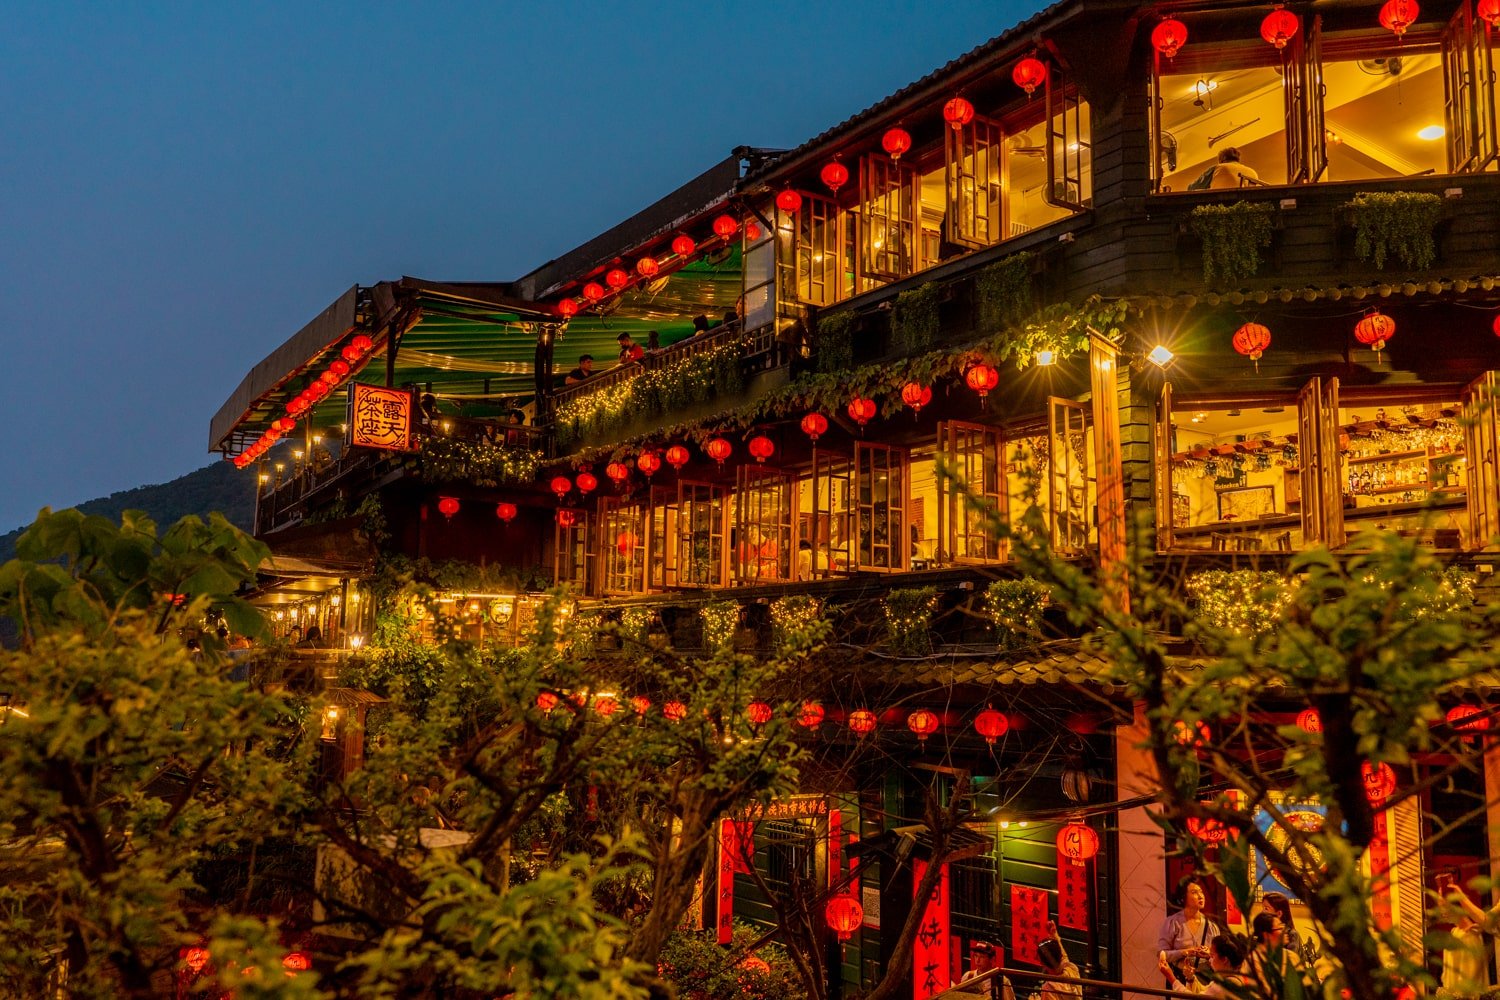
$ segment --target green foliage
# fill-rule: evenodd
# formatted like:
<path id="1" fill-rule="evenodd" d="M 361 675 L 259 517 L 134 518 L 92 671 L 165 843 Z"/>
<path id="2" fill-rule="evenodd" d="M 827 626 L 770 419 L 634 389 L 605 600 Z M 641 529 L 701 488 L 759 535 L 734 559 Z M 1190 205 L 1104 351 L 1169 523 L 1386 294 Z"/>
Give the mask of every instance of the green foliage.
<path id="1" fill-rule="evenodd" d="M 821 310 L 816 315 L 813 343 L 813 353 L 817 372 L 825 374 L 843 372 L 853 366 L 853 329 L 857 318 L 852 310 L 845 309 L 832 312 Z"/>
<path id="2" fill-rule="evenodd" d="M 1421 192 L 1369 192 L 1358 194 L 1344 206 L 1352 217 L 1356 232 L 1355 252 L 1362 260 L 1371 262 L 1382 270 L 1388 257 L 1394 256 L 1406 270 L 1421 270 L 1431 267 L 1436 257 L 1434 231 L 1443 211 L 1443 200 L 1436 194 Z"/>
<path id="3" fill-rule="evenodd" d="M 1197 205 L 1191 213 L 1189 225 L 1202 242 L 1204 283 L 1213 286 L 1216 282 L 1227 285 L 1252 277 L 1258 272 L 1261 264 L 1261 250 L 1271 245 L 1273 224 L 1272 205 L 1244 201 L 1238 202 Z"/>
<path id="4" fill-rule="evenodd" d="M 461 482 L 490 487 L 506 483 L 521 483 L 533 481 L 544 459 L 540 452 L 482 440 L 470 440 L 438 436 L 425 439 L 418 456 L 422 477 L 431 482 Z"/>
<path id="5" fill-rule="evenodd" d="M 1275 629 L 1290 598 L 1289 582 L 1279 573 L 1268 571 L 1241 570 L 1211 570 L 1193 574 L 1185 581 L 1185 588 L 1196 614 L 1196 620 L 1216 631 L 1243 636 L 1254 636 Z"/>
<path id="6" fill-rule="evenodd" d="M 1051 351 L 1058 362 L 1087 352 L 1090 340 L 1089 330 L 1093 329 L 1109 340 L 1119 343 L 1124 337 L 1124 323 L 1131 311 L 1130 303 L 1121 299 L 1106 300 L 1096 296 L 1091 296 L 1078 307 L 1065 302 L 1043 307 L 1018 328 L 1003 330 L 987 344 L 988 352 L 1000 361 L 1013 361 L 1019 369 L 1033 364 L 1036 355 L 1042 351 Z"/>
<path id="7" fill-rule="evenodd" d="M 1049 588 L 1039 581 L 1025 577 L 1017 579 L 994 580 L 986 590 L 986 609 L 994 624 L 998 647 L 1003 650 L 1013 650 L 1035 645 L 1039 641 L 1042 617 L 1050 597 Z"/>
<path id="8" fill-rule="evenodd" d="M 897 297 L 890 321 L 892 349 L 898 354 L 905 356 L 930 350 L 940 334 L 940 306 L 946 291 L 946 287 L 933 282 L 928 282 L 918 287 L 902 292 Z"/>
<path id="9" fill-rule="evenodd" d="M 661 953 L 662 976 L 676 988 L 678 997 L 698 1000 L 803 1000 L 808 995 L 793 962 L 784 949 L 773 943 L 763 944 L 750 955 L 745 954 L 762 932 L 743 923 L 736 922 L 730 945 L 718 945 L 716 931 L 685 931 L 673 935 Z M 763 970 L 755 960 L 765 964 Z M 741 956 L 736 963 L 729 960 Z"/>
<path id="10" fill-rule="evenodd" d="M 700 607 L 698 613 L 702 624 L 704 648 L 715 651 L 732 643 L 740 621 L 740 608 L 738 602 L 731 600 L 711 602 Z"/>
<path id="11" fill-rule="evenodd" d="M 1007 257 L 988 265 L 977 273 L 974 279 L 976 318 L 980 331 L 991 334 L 1019 323 L 1034 312 L 1036 307 L 1035 284 L 1032 277 L 1034 254 L 1027 251 Z"/>
<path id="12" fill-rule="evenodd" d="M 932 652 L 931 619 L 937 604 L 937 589 L 932 587 L 892 589 L 883 600 L 889 648 L 893 654 L 906 656 L 923 655 Z"/>
<path id="13" fill-rule="evenodd" d="M 772 600 L 769 608 L 772 627 L 772 645 L 779 650 L 786 649 L 795 642 L 796 637 L 804 633 L 822 620 L 822 603 L 818 598 L 807 595 L 790 595 Z"/>

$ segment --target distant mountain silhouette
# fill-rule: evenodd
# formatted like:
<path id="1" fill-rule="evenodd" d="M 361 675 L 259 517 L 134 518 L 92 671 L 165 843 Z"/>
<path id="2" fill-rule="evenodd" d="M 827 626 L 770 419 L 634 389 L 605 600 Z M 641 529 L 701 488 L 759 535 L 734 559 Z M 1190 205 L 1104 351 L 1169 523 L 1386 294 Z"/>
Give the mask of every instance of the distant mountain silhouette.
<path id="1" fill-rule="evenodd" d="M 214 510 L 222 513 L 234 524 L 246 530 L 251 530 L 254 513 L 254 486 L 252 474 L 236 471 L 230 462 L 217 461 L 203 468 L 163 484 L 137 487 L 75 505 L 84 513 L 104 516 L 118 522 L 124 510 L 143 510 L 156 521 L 160 531 L 189 513 L 205 517 Z M 16 541 L 25 528 L 21 528 L 0 536 L 0 564 L 14 557 Z"/>

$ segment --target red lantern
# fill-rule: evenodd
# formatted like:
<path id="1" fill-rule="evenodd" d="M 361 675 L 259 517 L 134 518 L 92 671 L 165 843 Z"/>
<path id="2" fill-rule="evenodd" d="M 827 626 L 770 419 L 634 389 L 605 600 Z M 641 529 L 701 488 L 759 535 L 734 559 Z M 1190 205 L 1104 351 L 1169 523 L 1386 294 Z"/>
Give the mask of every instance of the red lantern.
<path id="1" fill-rule="evenodd" d="M 730 455 L 732 451 L 732 445 L 726 440 L 717 436 L 709 440 L 704 446 L 704 452 L 721 466 Z"/>
<path id="2" fill-rule="evenodd" d="M 825 918 L 830 928 L 835 931 L 840 941 L 848 940 L 862 925 L 864 915 L 863 906 L 851 895 L 841 895 L 830 900 L 825 906 Z"/>
<path id="3" fill-rule="evenodd" d="M 1047 71 L 1046 65 L 1033 56 L 1028 56 L 1019 61 L 1012 72 L 1013 81 L 1029 95 L 1033 93 L 1035 89 L 1046 81 Z"/>
<path id="4" fill-rule="evenodd" d="M 878 408 L 874 400 L 858 396 L 848 404 L 847 411 L 850 417 L 862 427 L 870 420 L 876 416 Z"/>
<path id="5" fill-rule="evenodd" d="M 199 973 L 208 964 L 210 957 L 208 949 L 198 946 L 190 946 L 180 949 L 179 954 L 186 968 L 195 974 Z"/>
<path id="6" fill-rule="evenodd" d="M 745 233 L 745 237 L 748 242 L 754 242 L 759 240 L 761 235 L 761 231 L 758 224 L 754 220 L 746 222 Z"/>
<path id="7" fill-rule="evenodd" d="M 690 454 L 687 448 L 681 445 L 674 445 L 666 449 L 665 454 L 665 458 L 668 464 L 672 465 L 676 470 L 680 470 L 690 459 Z"/>
<path id="8" fill-rule="evenodd" d="M 1189 817 L 1186 822 L 1186 828 L 1189 835 L 1207 844 L 1213 845 L 1222 844 L 1228 839 L 1229 829 L 1221 822 L 1212 818 Z"/>
<path id="9" fill-rule="evenodd" d="M 893 160 L 899 160 L 900 156 L 910 150 L 912 146 L 912 138 L 907 131 L 896 126 L 886 131 L 882 138 L 882 147 Z"/>
<path id="10" fill-rule="evenodd" d="M 506 524 L 510 523 L 517 515 L 518 511 L 515 504 L 507 502 L 502 502 L 497 504 L 496 509 L 496 516 Z"/>
<path id="11" fill-rule="evenodd" d="M 549 713 L 557 707 L 559 703 L 559 697 L 553 692 L 544 691 L 539 693 L 536 699 L 536 705 L 538 709 L 544 712 Z"/>
<path id="12" fill-rule="evenodd" d="M 1397 782 L 1394 770 L 1387 763 L 1381 763 L 1374 767 L 1366 761 L 1362 766 L 1362 777 L 1367 800 L 1373 805 L 1379 805 L 1395 791 Z"/>
<path id="13" fill-rule="evenodd" d="M 648 279 L 653 277 L 659 272 L 659 262 L 654 258 L 647 256 L 637 260 L 635 267 L 638 274 Z"/>
<path id="14" fill-rule="evenodd" d="M 370 337 L 364 334 L 359 334 L 352 338 L 350 345 L 356 349 L 361 356 L 371 350 L 373 346 L 373 342 Z"/>
<path id="15" fill-rule="evenodd" d="M 359 360 L 361 353 L 351 344 L 345 346 L 340 353 L 343 359 L 351 364 Z"/>
<path id="16" fill-rule="evenodd" d="M 1487 713 L 1482 709 L 1474 705 L 1462 704 L 1449 709 L 1445 716 L 1448 724 L 1458 731 L 1472 732 L 1490 729 L 1490 720 Z"/>
<path id="17" fill-rule="evenodd" d="M 619 268 L 615 268 L 608 271 L 605 276 L 605 282 L 610 288 L 617 289 L 623 288 L 629 282 L 629 277 L 626 271 Z"/>
<path id="18" fill-rule="evenodd" d="M 1060 855 L 1075 862 L 1085 862 L 1097 855 L 1100 843 L 1098 833 L 1083 822 L 1075 820 L 1063 825 L 1058 832 L 1056 839 L 1057 850 Z"/>
<path id="19" fill-rule="evenodd" d="M 664 717 L 673 722 L 679 722 L 686 718 L 687 708 L 685 704 L 679 701 L 671 700 L 665 703 L 663 707 L 663 713 Z"/>
<path id="20" fill-rule="evenodd" d="M 1281 7 L 1276 7 L 1263 19 L 1260 32 L 1263 39 L 1279 50 L 1284 49 L 1300 28 L 1300 20 L 1297 16 Z"/>
<path id="21" fill-rule="evenodd" d="M 641 454 L 637 460 L 637 466 L 643 474 L 649 478 L 660 468 L 661 460 L 654 452 L 646 451 Z"/>
<path id="22" fill-rule="evenodd" d="M 589 282 L 583 286 L 582 292 L 585 298 L 592 302 L 599 302 L 606 294 L 604 287 L 596 282 Z"/>
<path id="23" fill-rule="evenodd" d="M 618 712 L 619 704 L 617 699 L 611 696 L 603 695 L 595 698 L 594 707 L 596 713 L 603 717 L 607 718 Z"/>
<path id="24" fill-rule="evenodd" d="M 859 709 L 852 712 L 848 718 L 848 727 L 860 737 L 864 737 L 873 731 L 877 725 L 877 716 L 873 711 L 866 709 Z"/>
<path id="25" fill-rule="evenodd" d="M 903 387 L 901 395 L 904 403 L 912 408 L 918 415 L 921 409 L 932 400 L 932 389 L 915 382 L 909 382 Z"/>
<path id="26" fill-rule="evenodd" d="M 628 556 L 635 546 L 637 542 L 636 536 L 631 531 L 622 531 L 617 536 L 615 542 L 615 547 L 621 556 Z"/>
<path id="27" fill-rule="evenodd" d="M 1415 23 L 1420 14 L 1420 8 L 1416 0 L 1387 0 L 1380 10 L 1379 21 L 1381 25 L 1394 33 L 1399 39 L 1411 25 Z"/>
<path id="28" fill-rule="evenodd" d="M 342 360 L 336 359 L 329 365 L 329 371 L 337 376 L 341 377 L 347 375 L 350 371 L 350 365 L 346 362 Z"/>
<path id="29" fill-rule="evenodd" d="M 798 192 L 792 189 L 784 189 L 776 195 L 775 203 L 778 209 L 789 214 L 794 214 L 799 211 L 802 203 L 802 197 Z"/>
<path id="30" fill-rule="evenodd" d="M 560 501 L 571 491 L 574 483 L 565 476 L 560 475 L 553 478 L 550 482 L 550 488 L 557 496 Z"/>
<path id="31" fill-rule="evenodd" d="M 587 471 L 579 473 L 576 478 L 575 483 L 581 494 L 588 494 L 598 487 L 598 483 L 597 478 Z"/>
<path id="32" fill-rule="evenodd" d="M 824 707 L 817 701 L 807 701 L 803 703 L 797 722 L 802 728 L 814 729 L 818 727 L 825 717 Z"/>
<path id="33" fill-rule="evenodd" d="M 767 437 L 763 435 L 757 435 L 748 442 L 748 451 L 759 462 L 763 463 L 774 454 L 775 448 L 774 443 Z"/>
<path id="34" fill-rule="evenodd" d="M 673 253 L 681 257 L 685 257 L 693 253 L 696 248 L 696 243 L 692 238 L 686 235 L 679 235 L 672 240 L 670 247 Z"/>
<path id="35" fill-rule="evenodd" d="M 1500 28 L 1500 0 L 1481 0 L 1476 9 L 1476 16 L 1494 27 Z"/>
<path id="36" fill-rule="evenodd" d="M 606 475 L 614 481 L 617 486 L 623 483 L 629 476 L 629 468 L 624 463 L 617 461 L 612 461 L 606 467 Z"/>
<path id="37" fill-rule="evenodd" d="M 1396 321 L 1374 309 L 1360 320 L 1355 329 L 1355 337 L 1361 343 L 1372 348 L 1377 354 L 1384 349 L 1388 341 L 1396 331 Z"/>
<path id="38" fill-rule="evenodd" d="M 764 701 L 757 700 L 749 703 L 747 707 L 747 717 L 754 726 L 763 726 L 771 720 L 773 713 L 772 707 Z"/>
<path id="39" fill-rule="evenodd" d="M 558 302 L 557 308 L 560 315 L 565 318 L 570 318 L 576 315 L 579 311 L 579 305 L 575 298 L 564 298 Z"/>
<path id="40" fill-rule="evenodd" d="M 1208 743 L 1211 739 L 1211 731 L 1207 723 L 1201 721 L 1197 723 L 1196 729 L 1179 720 L 1173 724 L 1174 738 L 1179 745 L 1200 748 Z"/>
<path id="41" fill-rule="evenodd" d="M 926 738 L 939 728 L 939 717 L 932 711 L 925 709 L 918 709 L 909 714 L 907 720 L 907 728 L 918 737 L 919 742 L 925 742 Z"/>
<path id="42" fill-rule="evenodd" d="M 632 709 L 636 715 L 641 716 L 645 715 L 649 710 L 652 704 L 651 700 L 647 696 L 637 695 L 630 698 Z"/>
<path id="43" fill-rule="evenodd" d="M 739 224 L 731 215 L 723 214 L 718 216 L 713 220 L 712 229 L 715 234 L 726 239 L 733 236 L 738 230 Z"/>
<path id="44" fill-rule="evenodd" d="M 986 708 L 976 716 L 974 724 L 976 730 L 989 744 L 993 744 L 1008 731 L 1009 726 L 1008 721 L 1002 713 L 992 708 Z"/>
<path id="45" fill-rule="evenodd" d="M 1246 323 L 1237 329 L 1232 339 L 1232 345 L 1238 353 L 1251 359 L 1255 364 L 1258 372 L 1258 361 L 1271 343 L 1271 335 L 1268 328 L 1258 323 Z"/>
<path id="46" fill-rule="evenodd" d="M 310 970 L 312 966 L 311 957 L 304 952 L 294 951 L 287 954 L 282 961 L 282 967 L 286 970 L 288 975 L 294 975 L 299 972 Z"/>
<path id="47" fill-rule="evenodd" d="M 820 180 L 835 194 L 848 181 L 849 175 L 848 169 L 837 161 L 833 161 L 821 167 Z"/>
<path id="48" fill-rule="evenodd" d="M 800 424 L 802 430 L 815 443 L 819 437 L 828 430 L 828 421 L 824 416 L 815 412 L 805 415 Z"/>
<path id="49" fill-rule="evenodd" d="M 556 513 L 556 522 L 559 527 L 566 529 L 570 529 L 576 527 L 578 519 L 578 511 L 567 509 L 559 509 Z"/>
<path id="50" fill-rule="evenodd" d="M 458 500 L 452 497 L 443 497 L 439 499 L 438 510 L 447 518 L 451 519 L 460 509 L 460 504 Z"/>
<path id="51" fill-rule="evenodd" d="M 986 398 L 989 392 L 995 389 L 998 385 L 998 371 L 992 366 L 982 363 L 971 366 L 965 374 L 965 382 L 973 390 L 977 392 L 982 400 Z"/>
<path id="52" fill-rule="evenodd" d="M 1303 731 L 1309 734 L 1317 734 L 1323 731 L 1321 716 L 1318 710 L 1314 708 L 1308 708 L 1301 711 L 1296 718 L 1296 725 Z"/>
<path id="53" fill-rule="evenodd" d="M 971 102 L 962 97 L 955 97 L 945 103 L 942 114 L 945 121 L 955 130 L 959 130 L 972 121 L 975 116 L 975 109 Z"/>
<path id="54" fill-rule="evenodd" d="M 336 386 L 340 380 L 340 376 L 336 373 L 330 370 L 322 373 L 319 378 L 322 383 L 330 388 Z"/>
<path id="55" fill-rule="evenodd" d="M 756 972 L 765 975 L 769 975 L 770 971 L 770 966 L 765 960 L 751 954 L 741 961 L 738 966 L 741 970 Z"/>
<path id="56" fill-rule="evenodd" d="M 1153 30 L 1151 38 L 1153 46 L 1164 56 L 1169 59 L 1174 58 L 1177 53 L 1186 42 L 1188 37 L 1188 31 L 1185 25 L 1179 20 L 1168 18 L 1159 23 Z"/>

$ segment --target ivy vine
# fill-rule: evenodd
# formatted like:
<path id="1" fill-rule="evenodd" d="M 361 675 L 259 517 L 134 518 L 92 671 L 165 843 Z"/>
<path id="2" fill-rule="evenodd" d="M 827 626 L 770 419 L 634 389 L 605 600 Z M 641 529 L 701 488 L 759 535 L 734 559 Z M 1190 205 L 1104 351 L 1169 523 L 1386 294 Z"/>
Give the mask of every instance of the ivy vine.
<path id="1" fill-rule="evenodd" d="M 891 317 L 891 348 L 904 356 L 929 350 L 938 338 L 940 327 L 940 304 L 944 295 L 944 287 L 929 281 L 916 288 L 900 293 L 897 297 Z"/>
<path id="2" fill-rule="evenodd" d="M 422 477 L 431 482 L 467 482 L 482 486 L 495 486 L 503 483 L 528 482 L 534 479 L 544 459 L 540 452 L 482 440 L 470 440 L 438 436 L 424 439 L 418 458 Z"/>
<path id="3" fill-rule="evenodd" d="M 1019 323 L 1035 310 L 1036 295 L 1032 272 L 1034 254 L 1028 250 L 1002 259 L 986 266 L 975 275 L 974 282 L 976 321 L 980 331 L 992 332 Z"/>
<path id="4" fill-rule="evenodd" d="M 1193 208 L 1188 224 L 1202 242 L 1204 282 L 1211 286 L 1218 280 L 1227 285 L 1255 275 L 1261 266 L 1261 250 L 1271 245 L 1273 225 L 1271 204 L 1250 202 L 1202 205 Z"/>
<path id="5" fill-rule="evenodd" d="M 813 340 L 813 350 L 816 370 L 821 373 L 845 371 L 853 365 L 853 329 L 856 317 L 852 310 L 845 309 L 835 312 L 819 312 L 816 317 Z"/>
<path id="6" fill-rule="evenodd" d="M 1394 256 L 1406 269 L 1421 270 L 1431 267 L 1436 257 L 1434 230 L 1442 215 L 1443 201 L 1437 194 L 1423 192 L 1373 192 L 1358 194 L 1344 206 L 1352 218 L 1356 232 L 1355 251 L 1362 261 L 1372 262 L 1377 269 L 1382 269 L 1388 257 Z"/>

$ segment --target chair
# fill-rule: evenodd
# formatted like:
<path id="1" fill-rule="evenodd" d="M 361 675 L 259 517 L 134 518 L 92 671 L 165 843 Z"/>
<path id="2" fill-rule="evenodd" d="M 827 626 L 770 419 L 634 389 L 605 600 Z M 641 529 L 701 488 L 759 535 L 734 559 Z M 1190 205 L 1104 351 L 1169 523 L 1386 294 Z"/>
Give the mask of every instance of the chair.
<path id="1" fill-rule="evenodd" d="M 1219 532 L 1214 532 L 1210 534 L 1211 548 L 1216 551 L 1260 551 L 1262 547 L 1261 539 L 1253 536 Z"/>
<path id="2" fill-rule="evenodd" d="M 1288 552 L 1292 550 L 1291 539 L 1291 531 L 1287 530 L 1277 535 L 1272 537 L 1272 549 L 1281 552 Z"/>

